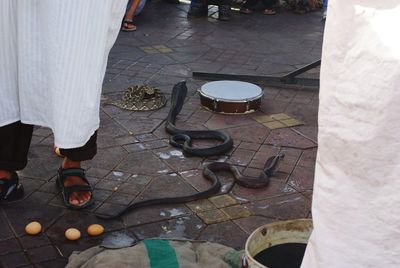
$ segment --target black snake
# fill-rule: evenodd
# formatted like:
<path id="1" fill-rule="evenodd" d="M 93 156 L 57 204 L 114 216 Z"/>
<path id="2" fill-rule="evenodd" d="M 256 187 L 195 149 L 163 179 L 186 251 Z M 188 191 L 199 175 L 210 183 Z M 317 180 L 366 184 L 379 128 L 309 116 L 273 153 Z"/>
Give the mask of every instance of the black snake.
<path id="1" fill-rule="evenodd" d="M 170 139 L 170 144 L 175 147 L 181 148 L 185 153 L 196 156 L 210 156 L 222 154 L 230 150 L 233 146 L 233 142 L 231 137 L 222 131 L 210 130 L 186 130 L 180 129 L 175 126 L 176 118 L 182 108 L 187 92 L 186 82 L 183 81 L 176 84 L 173 88 L 171 96 L 171 108 L 168 115 L 165 128 L 168 133 L 172 135 Z M 221 141 L 222 143 L 213 147 L 203 148 L 196 148 L 192 147 L 192 139 L 204 139 Z"/>
<path id="2" fill-rule="evenodd" d="M 213 184 L 207 189 L 201 192 L 190 195 L 177 197 L 171 197 L 152 199 L 137 202 L 133 203 L 114 215 L 109 216 L 103 215 L 98 215 L 96 216 L 102 219 L 115 219 L 130 211 L 140 208 L 163 204 L 170 204 L 185 203 L 201 199 L 208 198 L 216 194 L 218 194 L 221 188 L 221 182 L 215 172 L 226 171 L 231 172 L 234 177 L 234 182 L 242 186 L 249 188 L 258 188 L 268 186 L 270 178 L 277 171 L 279 164 L 284 157 L 283 152 L 271 157 L 266 162 L 265 167 L 258 178 L 244 177 L 236 168 L 236 167 L 228 163 L 218 162 L 214 162 L 207 165 L 203 170 L 203 176 Z"/>

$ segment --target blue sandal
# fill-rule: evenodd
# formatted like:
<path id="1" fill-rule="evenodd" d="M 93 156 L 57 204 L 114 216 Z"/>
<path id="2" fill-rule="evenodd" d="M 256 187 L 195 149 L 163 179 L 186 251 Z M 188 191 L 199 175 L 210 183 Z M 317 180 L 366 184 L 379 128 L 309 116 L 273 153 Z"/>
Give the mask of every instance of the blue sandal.
<path id="1" fill-rule="evenodd" d="M 93 196 L 93 190 L 88 181 L 86 177 L 84 169 L 78 168 L 59 168 L 58 173 L 57 179 L 56 181 L 58 189 L 61 191 L 63 198 L 64 204 L 67 208 L 74 209 L 81 209 L 85 208 L 89 206 L 94 203 Z M 74 192 L 78 192 L 80 191 L 91 192 L 91 198 L 85 202 L 81 204 L 77 205 L 72 205 L 69 201 L 70 195 Z M 86 184 L 84 185 L 78 185 L 64 186 L 64 180 L 70 176 L 76 176 L 81 178 Z"/>
<path id="2" fill-rule="evenodd" d="M 23 186 L 19 182 L 19 178 L 16 172 L 13 172 L 11 177 L 8 179 L 4 178 L 0 178 L 0 185 L 1 189 L 0 194 L 0 202 L 9 201 L 14 201 L 20 199 L 22 199 L 24 195 L 24 190 Z"/>

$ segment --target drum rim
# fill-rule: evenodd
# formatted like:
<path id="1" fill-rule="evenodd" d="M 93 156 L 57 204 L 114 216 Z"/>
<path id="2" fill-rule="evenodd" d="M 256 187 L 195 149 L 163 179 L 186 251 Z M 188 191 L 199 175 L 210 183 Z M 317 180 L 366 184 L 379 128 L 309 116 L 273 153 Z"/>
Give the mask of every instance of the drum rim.
<path id="1" fill-rule="evenodd" d="M 206 94 L 199 89 L 198 92 L 200 95 L 209 99 L 217 101 L 221 101 L 233 103 L 245 103 L 251 101 L 257 100 L 261 98 L 264 94 L 264 92 L 262 89 L 260 94 L 254 97 L 249 98 L 245 99 L 237 100 L 228 99 L 220 98 L 216 98 L 215 96 L 211 96 Z"/>

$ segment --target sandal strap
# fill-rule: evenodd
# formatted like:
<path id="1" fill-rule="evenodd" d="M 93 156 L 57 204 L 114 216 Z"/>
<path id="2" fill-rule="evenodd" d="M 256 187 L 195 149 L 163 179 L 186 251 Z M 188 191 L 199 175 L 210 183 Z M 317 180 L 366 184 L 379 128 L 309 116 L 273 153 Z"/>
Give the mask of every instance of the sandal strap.
<path id="1" fill-rule="evenodd" d="M 70 195 L 75 192 L 84 191 L 93 192 L 93 190 L 89 182 L 86 177 L 85 172 L 85 170 L 81 168 L 60 168 L 58 172 L 59 172 L 60 186 L 64 196 L 66 200 L 69 200 Z M 69 186 L 65 186 L 64 183 L 65 179 L 70 176 L 77 176 L 81 178 L 86 184 L 73 185 Z"/>
<path id="2" fill-rule="evenodd" d="M 92 189 L 90 185 L 74 185 L 70 186 L 65 186 L 64 189 L 64 193 L 67 199 L 68 198 L 69 200 L 70 195 L 75 192 L 79 192 L 84 191 L 92 192 Z"/>
<path id="3" fill-rule="evenodd" d="M 63 183 L 67 176 L 75 176 L 79 177 L 84 180 L 88 185 L 89 183 L 85 174 L 85 170 L 81 168 L 60 168 L 59 170 L 59 174 Z"/>

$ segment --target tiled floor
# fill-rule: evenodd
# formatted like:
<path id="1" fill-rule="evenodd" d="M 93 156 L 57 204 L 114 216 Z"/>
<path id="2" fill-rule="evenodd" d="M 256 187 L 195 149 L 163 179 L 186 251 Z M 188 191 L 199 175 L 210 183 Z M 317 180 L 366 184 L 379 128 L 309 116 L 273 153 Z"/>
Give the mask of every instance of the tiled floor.
<path id="1" fill-rule="evenodd" d="M 301 16 L 282 11 L 275 16 L 264 16 L 259 13 L 248 15 L 235 13 L 231 22 L 220 22 L 212 18 L 186 20 L 187 4 L 175 5 L 153 0 L 136 20 L 138 31 L 131 33 L 121 33 L 111 53 L 104 85 L 104 99 L 118 98 L 126 87 L 137 84 L 146 84 L 159 87 L 169 96 L 173 85 L 182 80 L 187 80 L 189 94 L 177 123 L 179 127 L 197 129 L 223 129 L 234 138 L 234 149 L 223 156 L 211 158 L 188 157 L 169 145 L 164 123 L 170 106 L 151 112 L 133 112 L 106 105 L 101 107 L 101 126 L 98 139 L 99 151 L 96 157 L 85 164 L 90 181 L 95 188 L 96 204 L 90 209 L 78 212 L 65 209 L 55 188 L 54 177 L 60 161 L 52 152 L 52 134 L 48 129 L 40 128 L 35 130 L 27 168 L 20 173 L 26 192 L 25 199 L 14 204 L 2 205 L 0 211 L 0 262 L 2 267 L 63 267 L 72 251 L 81 250 L 99 244 L 106 235 L 115 231 L 125 230 L 136 240 L 152 237 L 181 237 L 213 241 L 237 248 L 243 248 L 247 237 L 258 226 L 277 220 L 310 217 L 310 209 L 316 151 L 318 95 L 316 91 L 300 91 L 265 87 L 261 110 L 253 114 L 232 116 L 214 114 L 201 108 L 196 92 L 205 81 L 196 80 L 191 77 L 191 71 L 202 71 L 239 74 L 278 74 L 287 72 L 320 58 L 323 28 L 318 12 Z M 235 165 L 246 175 L 257 177 L 266 159 L 280 150 L 286 151 L 285 160 L 268 187 L 261 189 L 247 189 L 235 184 L 231 192 L 226 192 L 233 180 L 226 175 L 221 175 L 223 195 L 186 204 L 158 206 L 143 209 L 127 214 L 118 220 L 106 221 L 97 219 L 93 213 L 114 213 L 134 200 L 194 193 L 209 186 L 201 174 L 203 165 L 214 160 L 226 161 Z M 40 236 L 31 237 L 24 235 L 24 226 L 33 219 L 43 223 L 44 231 Z M 283 114 L 303 124 L 276 129 L 267 125 L 272 115 L 278 115 L 273 122 L 284 122 Z M 93 238 L 85 234 L 86 226 L 97 222 L 105 226 L 107 234 Z M 84 235 L 78 242 L 67 242 L 63 235 L 67 227 L 78 227 Z"/>

